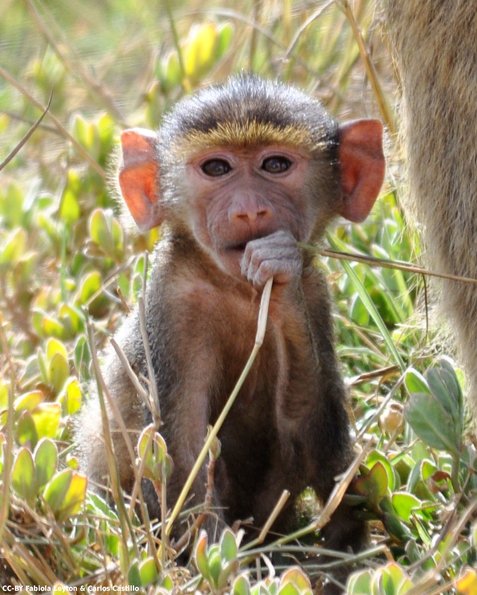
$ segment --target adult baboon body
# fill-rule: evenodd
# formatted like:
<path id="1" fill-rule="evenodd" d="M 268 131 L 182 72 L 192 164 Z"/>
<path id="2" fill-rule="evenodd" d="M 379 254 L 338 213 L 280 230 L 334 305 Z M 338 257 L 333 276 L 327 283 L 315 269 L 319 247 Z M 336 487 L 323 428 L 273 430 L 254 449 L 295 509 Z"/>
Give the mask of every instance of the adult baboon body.
<path id="1" fill-rule="evenodd" d="M 403 96 L 404 131 L 409 163 L 409 202 L 419 224 L 423 226 L 426 255 L 429 266 L 440 272 L 477 278 L 477 141 L 475 135 L 477 128 L 477 3 L 467 0 L 386 0 L 385 11 L 391 39 L 401 76 Z M 449 281 L 441 284 L 440 302 L 456 336 L 460 354 L 468 376 L 470 403 L 475 416 L 477 413 L 477 285 Z"/>

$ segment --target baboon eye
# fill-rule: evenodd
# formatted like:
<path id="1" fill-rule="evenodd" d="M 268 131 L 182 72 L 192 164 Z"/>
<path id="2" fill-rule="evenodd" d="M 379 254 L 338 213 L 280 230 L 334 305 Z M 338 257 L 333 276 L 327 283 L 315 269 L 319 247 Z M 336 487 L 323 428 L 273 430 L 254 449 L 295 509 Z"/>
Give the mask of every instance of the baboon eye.
<path id="1" fill-rule="evenodd" d="M 201 167 L 202 171 L 209 177 L 217 177 L 222 176 L 230 172 L 232 168 L 230 164 L 226 160 L 222 159 L 210 159 L 202 164 Z"/>
<path id="2" fill-rule="evenodd" d="M 262 164 L 262 169 L 267 172 L 273 174 L 283 173 L 289 169 L 292 163 L 289 159 L 283 156 L 272 156 L 265 159 Z"/>

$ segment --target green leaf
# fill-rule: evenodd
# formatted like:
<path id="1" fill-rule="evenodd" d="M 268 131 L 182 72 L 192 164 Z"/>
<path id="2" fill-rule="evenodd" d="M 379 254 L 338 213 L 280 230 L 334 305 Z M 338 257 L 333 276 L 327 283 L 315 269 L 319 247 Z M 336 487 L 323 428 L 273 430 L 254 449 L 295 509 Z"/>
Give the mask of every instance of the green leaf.
<path id="1" fill-rule="evenodd" d="M 64 329 L 66 329 L 68 338 L 72 338 L 84 329 L 84 316 L 79 309 L 67 304 L 61 304 L 61 305 L 58 311 L 59 320 Z"/>
<path id="2" fill-rule="evenodd" d="M 210 577 L 208 565 L 207 549 L 208 541 L 207 533 L 202 530 L 197 540 L 197 541 L 194 553 L 194 559 L 196 566 L 203 577 L 208 581 Z"/>
<path id="3" fill-rule="evenodd" d="M 79 411 L 82 403 L 82 395 L 80 383 L 76 378 L 69 378 L 58 397 L 58 401 L 62 407 L 62 411 L 64 415 L 72 415 Z"/>
<path id="4" fill-rule="evenodd" d="M 413 537 L 408 528 L 394 512 L 384 512 L 381 517 L 381 519 L 386 529 L 392 538 L 403 544 Z M 392 508 L 391 502 L 386 506 L 387 499 L 383 499 L 380 505 L 384 508 Z"/>
<path id="5" fill-rule="evenodd" d="M 428 384 L 426 380 L 423 375 L 413 368 L 411 368 L 406 372 L 405 379 L 405 385 L 410 394 L 419 393 L 428 393 L 430 392 Z"/>
<path id="6" fill-rule="evenodd" d="M 100 272 L 96 270 L 93 270 L 86 275 L 82 280 L 78 291 L 75 297 L 75 305 L 86 305 L 91 298 L 101 292 L 102 284 L 102 278 Z"/>
<path id="7" fill-rule="evenodd" d="M 69 367 L 68 360 L 60 353 L 54 353 L 49 361 L 48 368 L 48 374 L 49 382 L 53 389 L 55 394 L 59 394 L 69 376 Z"/>
<path id="8" fill-rule="evenodd" d="M 291 583 L 286 583 L 286 584 L 280 587 L 278 591 L 279 595 L 300 595 L 300 590 Z"/>
<path id="9" fill-rule="evenodd" d="M 32 309 L 32 322 L 35 330 L 40 337 L 54 337 L 63 338 L 64 332 L 64 326 L 57 320 L 42 310 L 40 309 Z"/>
<path id="10" fill-rule="evenodd" d="M 413 398 L 409 400 L 404 411 L 405 418 L 415 432 L 425 443 L 434 448 L 441 450 L 445 450 L 453 454 L 458 455 L 459 453 L 461 438 L 453 424 L 453 418 L 443 407 L 433 394 L 413 394 Z"/>
<path id="11" fill-rule="evenodd" d="M 78 339 L 75 345 L 74 350 L 74 360 L 75 368 L 80 378 L 86 379 L 90 378 L 89 370 L 89 366 L 91 361 L 91 356 L 87 339 L 83 334 Z"/>
<path id="12" fill-rule="evenodd" d="M 31 452 L 23 446 L 18 452 L 15 458 L 12 469 L 12 485 L 14 490 L 18 496 L 24 499 L 31 505 L 33 504 L 37 492 L 37 488 L 35 480 L 35 468 L 33 458 Z"/>
<path id="13" fill-rule="evenodd" d="M 379 585 L 379 595 L 400 595 L 411 589 L 413 585 L 410 579 L 401 566 L 394 562 L 392 562 L 387 564 L 383 567 L 377 570 L 374 583 Z"/>
<path id="14" fill-rule="evenodd" d="M 227 562 L 232 562 L 237 558 L 238 550 L 236 540 L 234 535 L 232 531 L 228 528 L 223 531 L 220 541 L 220 551 L 222 559 Z"/>
<path id="15" fill-rule="evenodd" d="M 409 523 L 411 518 L 412 513 L 416 510 L 419 510 L 422 506 L 422 502 L 418 498 L 411 494 L 406 492 L 397 492 L 392 495 L 392 503 L 395 511 L 400 518 L 405 522 Z"/>
<path id="16" fill-rule="evenodd" d="M 434 368 L 429 369 L 426 375 L 430 389 L 441 405 L 451 417 L 456 430 L 456 435 L 461 435 L 463 431 L 463 400 L 462 393 L 455 371 L 447 360 L 441 359 Z"/>
<path id="17" fill-rule="evenodd" d="M 95 132 L 93 123 L 88 122 L 82 115 L 77 114 L 74 119 L 72 127 L 72 134 L 84 148 L 88 149 L 92 149 L 94 145 L 95 139 Z"/>
<path id="18" fill-rule="evenodd" d="M 32 416 L 31 412 L 24 410 L 21 414 L 18 420 L 15 434 L 17 442 L 21 445 L 29 444 L 32 448 L 36 445 L 38 441 L 38 435 L 35 423 Z"/>
<path id="19" fill-rule="evenodd" d="M 34 451 L 35 473 L 36 482 L 38 487 L 43 487 L 53 476 L 57 468 L 58 454 L 56 444 L 51 440 L 43 437 L 38 443 Z"/>
<path id="20" fill-rule="evenodd" d="M 67 520 L 71 516 L 80 512 L 85 501 L 86 493 L 88 482 L 87 477 L 79 473 L 73 472 L 71 481 L 66 492 L 62 507 L 58 512 L 58 519 L 61 521 Z"/>
<path id="21" fill-rule="evenodd" d="M 396 483 L 396 477 L 394 469 L 389 460 L 386 456 L 379 452 L 375 450 L 369 454 L 367 461 L 367 467 L 373 468 L 374 464 L 379 462 L 386 472 L 387 478 L 387 488 L 392 491 L 395 489 Z"/>
<path id="22" fill-rule="evenodd" d="M 141 582 L 141 578 L 139 570 L 139 564 L 137 560 L 134 560 L 130 566 L 128 573 L 128 582 L 130 586 L 136 587 L 140 587 L 142 586 Z"/>
<path id="23" fill-rule="evenodd" d="M 208 564 L 209 580 L 212 586 L 217 587 L 221 587 L 220 580 L 222 572 L 223 566 L 222 562 L 219 548 L 218 544 L 213 544 L 210 548 L 207 555 L 208 560 Z"/>
<path id="24" fill-rule="evenodd" d="M 234 31 L 234 27 L 232 23 L 226 22 L 218 27 L 218 38 L 216 48 L 216 54 L 218 60 L 223 56 L 230 46 L 233 37 Z"/>
<path id="25" fill-rule="evenodd" d="M 152 557 L 149 557 L 139 563 L 139 573 L 141 584 L 141 586 L 146 586 L 150 585 L 154 583 L 158 580 L 159 576 L 157 569 L 156 563 Z"/>
<path id="26" fill-rule="evenodd" d="M 69 225 L 74 224 L 80 217 L 81 213 L 79 204 L 77 196 L 74 190 L 67 186 L 63 194 L 60 207 L 59 216 L 60 220 Z M 69 170 L 68 176 L 73 175 L 72 170 Z"/>
<path id="27" fill-rule="evenodd" d="M 251 591 L 250 590 L 250 584 L 246 574 L 242 574 L 235 578 L 232 587 L 232 595 L 250 595 Z"/>
<path id="28" fill-rule="evenodd" d="M 378 510 L 381 500 L 386 496 L 388 489 L 388 478 L 386 470 L 382 462 L 378 461 L 367 474 L 360 477 L 355 481 L 355 487 L 358 494 L 366 496 L 373 509 Z"/>
<path id="29" fill-rule="evenodd" d="M 178 56 L 176 52 L 171 52 L 165 59 L 162 68 L 165 76 L 159 76 L 163 90 L 167 93 L 181 84 L 182 77 L 182 73 Z"/>
<path id="30" fill-rule="evenodd" d="M 371 582 L 372 582 L 372 570 L 364 570 L 359 572 L 354 573 L 348 580 L 346 593 L 349 595 L 370 595 L 372 592 Z"/>
<path id="31" fill-rule="evenodd" d="M 111 230 L 111 223 L 112 213 L 99 208 L 96 208 L 91 214 L 89 221 L 89 233 L 92 240 L 103 249 L 105 253 L 109 255 L 114 252 L 114 243 Z"/>
<path id="32" fill-rule="evenodd" d="M 365 327 L 369 324 L 369 314 L 363 302 L 358 295 L 355 295 L 352 300 L 350 311 L 350 316 L 353 321 L 354 322 L 359 325 Z"/>
<path id="33" fill-rule="evenodd" d="M 60 510 L 64 501 L 65 497 L 73 476 L 73 471 L 70 469 L 64 469 L 64 470 L 57 472 L 47 484 L 44 489 L 43 496 L 45 500 L 55 514 Z"/>

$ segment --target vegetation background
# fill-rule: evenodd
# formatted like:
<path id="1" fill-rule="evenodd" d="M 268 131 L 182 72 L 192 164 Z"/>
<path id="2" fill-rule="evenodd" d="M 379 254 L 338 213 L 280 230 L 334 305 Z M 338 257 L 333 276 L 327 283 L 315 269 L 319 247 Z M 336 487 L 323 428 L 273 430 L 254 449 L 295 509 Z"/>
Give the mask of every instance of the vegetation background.
<path id="1" fill-rule="evenodd" d="M 139 592 L 304 593 L 334 565 L 353 564 L 357 571 L 348 582 L 347 593 L 476 593 L 477 489 L 475 444 L 466 432 L 466 417 L 462 399 L 463 375 L 451 359 L 442 357 L 448 347 L 427 325 L 434 317 L 427 303 L 427 275 L 401 261 L 419 263 L 419 242 L 404 220 L 400 202 L 403 172 L 396 133 L 400 114 L 395 110 L 397 85 L 379 8 L 370 0 L 221 0 L 116 0 L 69 2 L 62 0 L 0 0 L 0 446 L 0 585 L 50 586 L 56 593 L 93 586 L 135 586 Z M 244 69 L 291 82 L 316 95 L 338 119 L 371 116 L 383 118 L 388 130 L 388 181 L 370 219 L 362 225 L 335 224 L 319 264 L 326 270 L 336 305 L 335 314 L 339 354 L 351 394 L 357 447 L 361 450 L 357 505 L 371 522 L 371 549 L 358 556 L 342 554 L 326 564 L 317 557 L 321 516 L 310 493 L 303 496 L 303 508 L 311 514 L 300 533 L 267 545 L 242 546 L 238 537 L 227 529 L 217 544 L 207 544 L 204 534 L 197 537 L 191 562 L 178 561 L 152 520 L 141 526 L 127 502 L 110 506 L 90 491 L 73 452 L 72 423 L 95 375 L 92 359 L 142 293 L 147 258 L 160 232 L 138 235 L 123 228 L 115 202 L 107 190 L 111 158 L 121 129 L 127 126 L 158 127 L 163 112 L 183 94 Z M 159 493 L 167 480 L 166 447 L 155 433 L 138 448 L 145 475 L 152 474 Z M 356 255 L 339 259 L 330 250 Z M 307 552 L 308 558 L 298 563 L 294 556 Z"/>

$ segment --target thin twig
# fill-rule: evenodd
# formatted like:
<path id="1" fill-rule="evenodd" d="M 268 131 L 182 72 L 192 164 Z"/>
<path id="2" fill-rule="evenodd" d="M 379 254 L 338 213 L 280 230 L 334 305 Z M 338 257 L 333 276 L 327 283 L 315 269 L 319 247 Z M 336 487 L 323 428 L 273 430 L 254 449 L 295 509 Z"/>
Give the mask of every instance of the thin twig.
<path id="1" fill-rule="evenodd" d="M 14 158 L 26 143 L 40 124 L 49 110 L 51 104 L 53 93 L 51 93 L 46 107 L 43 112 L 34 124 L 30 128 L 16 146 L 5 159 L 5 160 L 0 163 L 0 171 Z"/>
<path id="2" fill-rule="evenodd" d="M 60 121 L 38 101 L 31 95 L 27 89 L 23 86 L 6 70 L 0 66 L 0 76 L 3 78 L 13 86 L 36 107 L 42 111 L 47 111 L 48 117 L 52 120 L 62 137 L 69 141 L 73 145 L 75 149 L 91 166 L 101 177 L 105 178 L 106 174 L 104 170 L 88 152 L 84 148 L 66 129 Z"/>
<path id="3" fill-rule="evenodd" d="M 150 406 L 149 402 L 150 398 L 148 391 L 141 385 L 137 376 L 131 366 L 124 352 L 115 339 L 111 337 L 111 344 L 115 351 L 123 367 L 126 372 L 129 379 L 130 380 L 139 396 L 147 407 L 151 407 Z"/>

